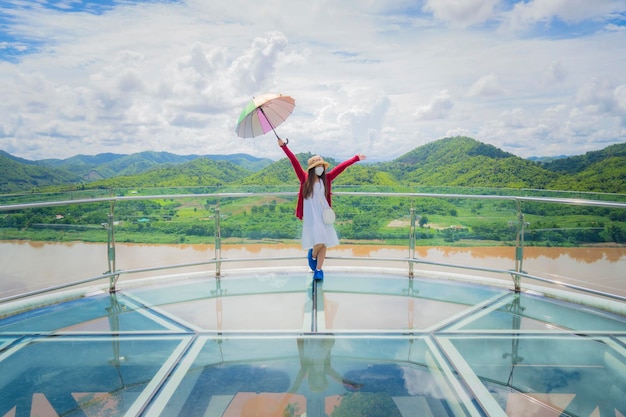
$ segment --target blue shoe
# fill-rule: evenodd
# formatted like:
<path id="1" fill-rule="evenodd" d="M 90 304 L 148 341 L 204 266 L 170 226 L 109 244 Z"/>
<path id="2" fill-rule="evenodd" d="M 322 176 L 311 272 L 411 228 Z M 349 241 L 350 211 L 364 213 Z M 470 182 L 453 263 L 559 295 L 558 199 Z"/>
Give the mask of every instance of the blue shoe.
<path id="1" fill-rule="evenodd" d="M 318 270 L 317 268 L 314 272 L 313 279 L 316 280 L 323 280 L 324 278 L 323 270 Z"/>
<path id="2" fill-rule="evenodd" d="M 317 262 L 317 260 L 312 257 L 312 249 L 309 249 L 308 254 L 308 263 L 311 270 L 314 271 L 316 270 Z"/>

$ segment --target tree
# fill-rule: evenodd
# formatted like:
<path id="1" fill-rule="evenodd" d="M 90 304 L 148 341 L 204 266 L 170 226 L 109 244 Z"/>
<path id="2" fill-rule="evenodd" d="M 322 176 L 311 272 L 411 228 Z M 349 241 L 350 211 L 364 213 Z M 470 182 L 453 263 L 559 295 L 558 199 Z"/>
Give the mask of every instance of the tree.
<path id="1" fill-rule="evenodd" d="M 419 224 L 420 228 L 423 228 L 428 222 L 428 218 L 425 216 L 421 216 L 419 220 Z"/>
<path id="2" fill-rule="evenodd" d="M 370 393 L 360 392 L 344 394 L 340 405 L 335 408 L 332 413 L 333 417 L 402 417 L 392 398 L 385 392 Z"/>

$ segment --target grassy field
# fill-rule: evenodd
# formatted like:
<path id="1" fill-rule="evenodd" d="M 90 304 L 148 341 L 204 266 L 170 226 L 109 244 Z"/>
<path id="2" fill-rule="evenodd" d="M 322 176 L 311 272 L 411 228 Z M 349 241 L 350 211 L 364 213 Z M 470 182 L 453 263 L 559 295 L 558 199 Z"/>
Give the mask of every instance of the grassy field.
<path id="1" fill-rule="evenodd" d="M 338 216 L 336 228 L 343 243 L 408 245 L 411 207 L 416 211 L 416 244 L 424 246 L 473 246 L 514 245 L 519 222 L 517 204 L 509 200 L 444 199 L 420 198 L 341 196 L 332 201 Z M 231 198 L 167 198 L 148 200 L 127 200 L 116 203 L 114 208 L 115 240 L 119 242 L 150 243 L 156 244 L 201 243 L 215 243 L 216 211 L 219 208 L 221 238 L 241 242 L 298 243 L 301 232 L 301 222 L 294 217 L 295 198 L 268 195 Z M 626 243 L 626 214 L 615 209 L 524 203 L 522 210 L 524 214 L 526 245 L 547 246 L 576 246 Z M 108 203 L 70 204 L 65 206 L 26 210 L 0 214 L 0 240 L 14 240 L 107 242 L 109 236 L 105 227 L 111 207 Z"/>

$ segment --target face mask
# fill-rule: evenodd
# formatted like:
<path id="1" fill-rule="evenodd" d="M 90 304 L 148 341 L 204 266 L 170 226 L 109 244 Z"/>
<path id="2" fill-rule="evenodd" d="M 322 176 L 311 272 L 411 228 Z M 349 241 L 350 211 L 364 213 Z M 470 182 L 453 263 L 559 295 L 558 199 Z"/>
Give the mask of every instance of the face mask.
<path id="1" fill-rule="evenodd" d="M 315 173 L 317 176 L 321 176 L 324 172 L 324 167 L 322 166 L 319 166 L 315 167 Z"/>

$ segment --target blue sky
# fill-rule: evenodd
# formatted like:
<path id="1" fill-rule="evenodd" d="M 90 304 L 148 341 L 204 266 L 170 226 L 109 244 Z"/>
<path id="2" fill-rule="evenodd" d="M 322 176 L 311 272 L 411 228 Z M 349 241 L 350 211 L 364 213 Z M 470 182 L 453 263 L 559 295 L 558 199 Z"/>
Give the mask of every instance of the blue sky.
<path id="1" fill-rule="evenodd" d="M 275 159 L 283 157 L 272 134 L 252 139 L 240 139 L 233 131 L 240 112 L 251 97 L 269 92 L 291 95 L 297 104 L 292 116 L 276 130 L 296 152 L 312 152 L 341 159 L 362 151 L 373 161 L 392 159 L 422 145 L 447 136 L 466 135 L 522 157 L 581 154 L 626 141 L 626 8 L 625 0 L 421 0 L 316 1 L 304 3 L 291 0 L 210 2 L 203 0 L 154 1 L 0 0 L 0 149 L 26 159 L 65 158 L 79 154 L 130 153 L 148 150 L 190 154 L 220 154 L 245 153 Z"/>

